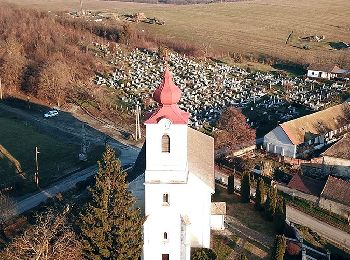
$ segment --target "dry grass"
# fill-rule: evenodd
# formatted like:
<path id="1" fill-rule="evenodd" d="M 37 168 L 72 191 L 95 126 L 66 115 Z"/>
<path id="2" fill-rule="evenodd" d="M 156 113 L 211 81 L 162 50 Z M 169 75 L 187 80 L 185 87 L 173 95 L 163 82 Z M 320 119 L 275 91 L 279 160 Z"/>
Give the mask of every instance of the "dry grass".
<path id="1" fill-rule="evenodd" d="M 303 64 L 314 62 L 335 62 L 350 65 L 350 50 L 344 51 L 331 50 L 328 44 L 311 44 L 311 49 L 307 50 L 289 45 L 284 45 L 289 33 L 293 30 L 294 36 L 319 35 L 324 35 L 327 41 L 334 42 L 341 41 L 350 42 L 350 0 L 310 0 L 306 1 L 300 0 L 257 0 L 231 3 L 177 6 L 169 5 L 159 5 L 118 2 L 109 2 L 93 0 L 85 0 L 85 9 L 112 9 L 119 13 L 132 12 L 143 12 L 150 17 L 154 16 L 165 21 L 165 26 L 141 25 L 154 35 L 182 41 L 187 41 L 209 49 L 217 49 L 227 52 L 241 53 L 246 56 L 251 55 L 255 57 L 263 56 Z M 36 7 L 53 10 L 70 10 L 77 9 L 80 1 L 58 0 L 47 1 L 43 0 L 30 0 L 30 7 Z M 24 0 L 14 0 L 10 2 L 29 6 L 28 1 Z"/>

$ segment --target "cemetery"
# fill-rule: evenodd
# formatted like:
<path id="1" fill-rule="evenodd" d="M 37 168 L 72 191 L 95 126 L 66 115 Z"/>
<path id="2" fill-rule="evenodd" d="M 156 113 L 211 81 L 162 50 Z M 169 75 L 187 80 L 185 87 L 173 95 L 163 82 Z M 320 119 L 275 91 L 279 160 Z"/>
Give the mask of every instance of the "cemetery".
<path id="1" fill-rule="evenodd" d="M 133 110 L 140 104 L 144 114 L 153 109 L 154 105 L 151 100 L 151 94 L 160 83 L 166 62 L 173 74 L 175 84 L 183 91 L 183 97 L 179 104 L 181 108 L 191 112 L 191 126 L 198 129 L 208 124 L 214 126 L 224 108 L 231 106 L 241 108 L 251 126 L 256 129 L 259 138 L 281 123 L 315 112 L 342 102 L 349 96 L 350 85 L 346 82 L 326 81 L 320 82 L 316 80 L 303 77 L 290 77 L 277 72 L 249 72 L 241 68 L 223 63 L 208 61 L 198 61 L 183 55 L 171 51 L 164 58 L 156 51 L 138 49 L 128 52 L 118 47 L 112 52 L 107 44 L 93 43 L 98 50 L 96 54 L 108 60 L 115 69 L 111 74 L 102 73 L 96 75 L 95 83 L 100 86 L 105 86 L 116 89 L 120 95 L 120 107 L 129 110 Z"/>

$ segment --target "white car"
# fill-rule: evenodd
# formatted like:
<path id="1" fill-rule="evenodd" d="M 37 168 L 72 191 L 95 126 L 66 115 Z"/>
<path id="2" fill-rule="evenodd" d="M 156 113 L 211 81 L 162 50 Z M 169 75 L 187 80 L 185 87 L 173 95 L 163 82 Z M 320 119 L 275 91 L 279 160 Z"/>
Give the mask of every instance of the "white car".
<path id="1" fill-rule="evenodd" d="M 58 111 L 56 110 L 52 110 L 48 111 L 48 112 L 44 114 L 44 118 L 48 118 L 53 117 L 58 115 Z"/>

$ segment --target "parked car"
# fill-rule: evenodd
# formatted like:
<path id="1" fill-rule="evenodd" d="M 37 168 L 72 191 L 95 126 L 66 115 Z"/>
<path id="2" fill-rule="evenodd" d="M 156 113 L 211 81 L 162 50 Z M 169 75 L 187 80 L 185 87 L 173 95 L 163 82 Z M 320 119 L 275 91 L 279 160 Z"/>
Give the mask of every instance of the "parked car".
<path id="1" fill-rule="evenodd" d="M 44 118 L 48 118 L 53 117 L 58 115 L 58 111 L 56 110 L 52 110 L 48 111 L 48 112 L 44 114 Z"/>

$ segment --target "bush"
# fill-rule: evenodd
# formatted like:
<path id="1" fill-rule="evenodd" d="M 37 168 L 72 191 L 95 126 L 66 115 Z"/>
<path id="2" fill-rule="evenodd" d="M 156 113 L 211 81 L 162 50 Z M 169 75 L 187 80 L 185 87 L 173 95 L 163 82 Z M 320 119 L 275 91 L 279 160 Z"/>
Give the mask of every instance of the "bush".
<path id="1" fill-rule="evenodd" d="M 293 242 L 289 241 L 288 240 L 286 247 L 287 254 L 291 256 L 295 256 L 299 255 L 301 251 L 301 247 L 297 244 Z"/>
<path id="2" fill-rule="evenodd" d="M 217 259 L 217 255 L 216 254 L 212 249 L 208 248 L 192 248 L 191 257 L 192 260 L 215 260 Z"/>

